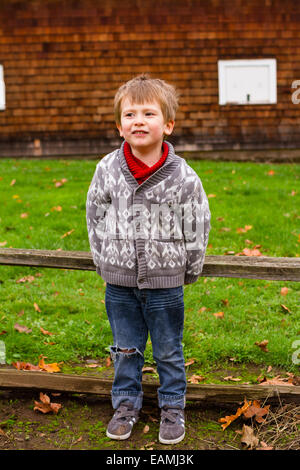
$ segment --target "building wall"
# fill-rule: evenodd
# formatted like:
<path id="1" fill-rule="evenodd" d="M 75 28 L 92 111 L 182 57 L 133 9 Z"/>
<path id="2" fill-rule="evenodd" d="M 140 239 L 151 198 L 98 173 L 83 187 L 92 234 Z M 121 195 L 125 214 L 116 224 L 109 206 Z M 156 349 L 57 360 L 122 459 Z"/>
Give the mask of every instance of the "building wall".
<path id="1" fill-rule="evenodd" d="M 165 79 L 177 87 L 181 96 L 174 135 L 171 140 L 181 148 L 202 150 L 300 148 L 300 105 L 292 104 L 292 82 L 300 78 L 300 2 L 275 0 L 123 0 L 0 0 L 0 62 L 3 66 L 6 88 L 6 111 L 0 111 L 0 147 L 2 154 L 10 149 L 30 149 L 38 154 L 48 145 L 57 153 L 81 146 L 87 153 L 102 150 L 117 145 L 119 141 L 113 120 L 112 104 L 115 91 L 125 81 L 143 72 Z M 218 106 L 218 77 L 217 60 L 222 59 L 242 59 L 247 58 L 277 58 L 277 91 L 278 101 L 276 105 Z"/>

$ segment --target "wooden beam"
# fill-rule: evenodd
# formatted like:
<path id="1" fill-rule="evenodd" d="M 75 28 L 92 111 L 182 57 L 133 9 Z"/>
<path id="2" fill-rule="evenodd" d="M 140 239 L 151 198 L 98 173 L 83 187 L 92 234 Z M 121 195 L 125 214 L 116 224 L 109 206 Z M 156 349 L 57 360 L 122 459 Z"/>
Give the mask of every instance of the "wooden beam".
<path id="1" fill-rule="evenodd" d="M 206 256 L 201 276 L 206 277 L 223 277 L 246 278 L 287 281 L 300 281 L 300 258 L 294 257 L 285 257 L 247 256 L 212 255 Z M 52 268 L 96 271 L 95 266 L 90 252 L 76 251 L 64 251 L 24 249 L 0 248 L 0 265 L 29 266 Z"/>
<path id="2" fill-rule="evenodd" d="M 104 397 L 110 397 L 112 381 L 91 376 L 87 376 L 68 374 L 51 374 L 46 372 L 32 371 L 22 371 L 10 369 L 0 369 L 0 389 L 11 389 L 32 390 L 75 393 L 94 394 Z M 247 385 L 197 384 L 188 384 L 187 389 L 186 399 L 192 401 L 202 401 L 213 404 L 230 403 L 240 403 L 246 398 L 249 400 L 266 400 L 276 402 L 280 401 L 287 402 L 300 403 L 300 387 L 292 385 L 280 386 Z M 158 383 L 143 382 L 143 390 L 145 398 L 157 399 L 157 393 Z"/>

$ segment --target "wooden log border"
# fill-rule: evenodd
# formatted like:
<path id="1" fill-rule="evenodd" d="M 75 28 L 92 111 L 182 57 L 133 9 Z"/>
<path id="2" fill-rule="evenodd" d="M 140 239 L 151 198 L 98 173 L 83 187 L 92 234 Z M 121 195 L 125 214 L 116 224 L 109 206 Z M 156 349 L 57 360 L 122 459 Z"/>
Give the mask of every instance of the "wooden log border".
<path id="1" fill-rule="evenodd" d="M 69 374 L 40 372 L 38 371 L 23 371 L 8 369 L 0 369 L 0 389 L 36 390 L 46 392 L 46 391 L 72 393 L 94 394 L 106 398 L 110 398 L 111 394 L 112 380 L 98 378 L 93 376 L 85 376 Z M 300 387 L 293 385 L 267 386 L 259 385 L 241 385 L 203 384 L 188 384 L 187 387 L 186 399 L 192 401 L 204 401 L 211 404 L 239 403 L 243 402 L 244 398 L 248 399 L 265 400 L 269 402 L 285 402 L 300 403 Z M 157 390 L 160 384 L 154 383 L 142 382 L 144 397 L 150 399 L 157 399 Z"/>
<path id="2" fill-rule="evenodd" d="M 255 257 L 241 256 L 206 256 L 201 277 L 226 277 L 245 278 L 286 281 L 300 281 L 300 258 L 278 257 L 273 258 L 264 256 Z M 0 369 L 0 389 L 25 389 L 74 393 L 95 394 L 109 398 L 112 385 L 112 381 L 90 376 L 78 376 L 70 374 L 52 374 L 35 371 L 22 371 L 7 369 Z M 187 389 L 186 400 L 203 401 L 214 404 L 223 403 L 240 403 L 244 398 L 273 401 L 284 401 L 300 403 L 300 387 L 291 385 L 281 386 L 194 384 L 188 384 Z M 0 248 L 0 265 L 21 266 L 32 266 L 36 267 L 95 271 L 95 266 L 90 252 Z M 157 398 L 157 392 L 158 384 L 143 382 L 143 389 L 145 398 Z"/>
<path id="3" fill-rule="evenodd" d="M 206 256 L 201 276 L 206 277 L 223 277 L 246 278 L 285 281 L 300 281 L 300 258 L 292 257 L 241 256 L 223 255 L 211 255 Z M 95 271 L 96 269 L 90 252 L 76 251 L 43 250 L 27 249 L 0 248 L 0 265 L 29 266 L 64 269 L 85 270 Z"/>

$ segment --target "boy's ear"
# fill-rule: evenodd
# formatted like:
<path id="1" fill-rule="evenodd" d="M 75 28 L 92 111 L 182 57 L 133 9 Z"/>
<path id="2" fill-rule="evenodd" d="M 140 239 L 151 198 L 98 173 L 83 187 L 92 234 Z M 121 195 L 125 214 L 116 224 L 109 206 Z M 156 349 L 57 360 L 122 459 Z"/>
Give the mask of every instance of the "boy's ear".
<path id="1" fill-rule="evenodd" d="M 166 123 L 165 122 L 164 130 L 164 134 L 167 135 L 171 135 L 171 134 L 173 131 L 175 125 L 175 121 L 173 120 L 171 120 Z"/>
<path id="2" fill-rule="evenodd" d="M 116 124 L 116 126 L 119 132 L 120 136 L 120 137 L 124 137 L 123 136 L 122 128 L 120 124 Z"/>

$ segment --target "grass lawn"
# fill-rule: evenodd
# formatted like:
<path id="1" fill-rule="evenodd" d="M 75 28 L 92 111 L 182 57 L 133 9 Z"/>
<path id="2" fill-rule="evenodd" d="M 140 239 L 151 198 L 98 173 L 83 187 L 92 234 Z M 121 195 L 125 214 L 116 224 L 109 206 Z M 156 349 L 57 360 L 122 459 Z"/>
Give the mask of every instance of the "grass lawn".
<path id="1" fill-rule="evenodd" d="M 229 361 L 246 364 L 250 363 L 282 367 L 291 372 L 297 371 L 297 340 L 300 340 L 299 283 L 228 278 L 200 278 L 196 283 L 185 287 L 186 315 L 184 337 L 184 351 L 186 360 L 193 358 L 200 374 L 218 366 L 223 366 Z M 103 280 L 94 272 L 39 268 L 0 266 L 0 340 L 6 349 L 6 362 L 27 361 L 37 364 L 39 355 L 47 356 L 47 362 L 74 361 L 89 357 L 93 359 L 107 357 L 112 338 L 104 304 L 105 286 Z M 199 175 L 209 200 L 212 217 L 207 255 L 222 255 L 228 252 L 239 253 L 245 248 L 258 247 L 263 256 L 296 257 L 300 252 L 299 176 L 300 164 L 259 164 L 241 162 L 191 161 L 189 163 Z M 0 159 L 0 247 L 89 251 L 85 214 L 86 195 L 97 161 L 66 160 Z M 146 352 L 146 362 L 153 362 L 150 340 Z M 268 339 L 267 353 L 254 344 Z M 29 333 L 16 331 L 15 324 L 28 327 Z M 223 311 L 223 317 L 214 316 Z M 41 328 L 53 334 L 44 334 Z"/>

